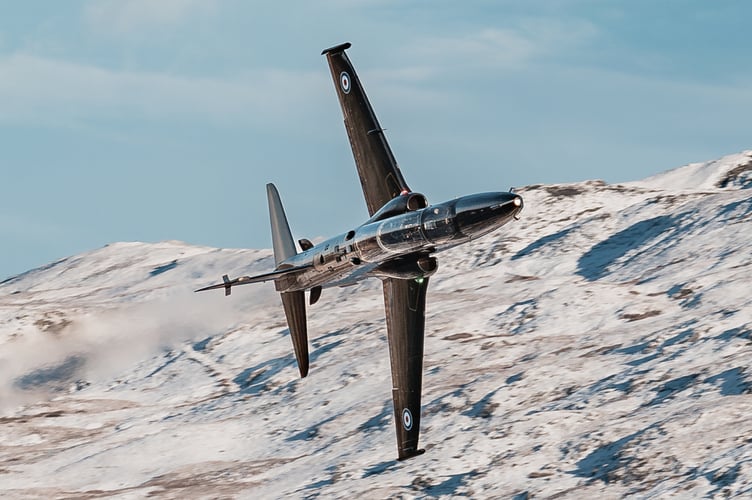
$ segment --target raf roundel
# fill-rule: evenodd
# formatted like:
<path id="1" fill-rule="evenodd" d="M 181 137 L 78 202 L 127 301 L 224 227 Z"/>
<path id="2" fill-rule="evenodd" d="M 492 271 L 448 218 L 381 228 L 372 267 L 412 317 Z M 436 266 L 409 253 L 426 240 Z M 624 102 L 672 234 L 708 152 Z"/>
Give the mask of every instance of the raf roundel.
<path id="1" fill-rule="evenodd" d="M 346 94 L 348 94 L 350 90 L 351 86 L 351 80 L 349 74 L 346 72 L 342 72 L 340 75 L 340 83 L 342 91 Z"/>
<path id="2" fill-rule="evenodd" d="M 410 431 L 413 425 L 413 420 L 412 415 L 409 409 L 405 408 L 402 413 L 402 423 L 405 430 Z"/>

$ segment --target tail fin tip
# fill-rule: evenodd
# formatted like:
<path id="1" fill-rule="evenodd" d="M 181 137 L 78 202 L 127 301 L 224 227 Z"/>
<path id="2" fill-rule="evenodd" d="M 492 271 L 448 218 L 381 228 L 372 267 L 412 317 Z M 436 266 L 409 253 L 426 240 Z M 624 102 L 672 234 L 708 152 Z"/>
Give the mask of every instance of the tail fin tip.
<path id="1" fill-rule="evenodd" d="M 341 52 L 351 47 L 351 43 L 350 42 L 347 42 L 340 44 L 323 50 L 321 54 L 321 55 L 325 55 L 330 53 L 334 53 Z"/>

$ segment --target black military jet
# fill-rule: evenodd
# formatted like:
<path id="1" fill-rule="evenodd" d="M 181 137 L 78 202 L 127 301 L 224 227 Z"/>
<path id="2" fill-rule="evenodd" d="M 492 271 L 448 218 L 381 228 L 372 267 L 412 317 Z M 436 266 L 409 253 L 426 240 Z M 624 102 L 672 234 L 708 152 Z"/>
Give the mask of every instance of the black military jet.
<path id="1" fill-rule="evenodd" d="M 522 197 L 512 192 L 491 192 L 466 196 L 430 206 L 424 195 L 412 191 L 403 177 L 357 75 L 345 51 L 352 44 L 347 43 L 323 50 L 331 71 L 370 217 L 360 226 L 316 245 L 305 239 L 298 240 L 301 251 L 297 251 L 278 192 L 273 184 L 266 184 L 276 270 L 265 274 L 231 279 L 225 274 L 222 283 L 197 290 L 223 289 L 228 296 L 233 286 L 274 280 L 276 289 L 280 293 L 301 377 L 306 377 L 309 369 L 305 291 L 310 291 L 309 300 L 311 306 L 318 301 L 324 287 L 351 285 L 365 278 L 376 277 L 382 279 L 384 295 L 393 387 L 392 393 L 399 459 L 403 460 L 423 453 L 418 447 L 420 420 L 426 291 L 430 276 L 436 272 L 438 264 L 435 254 L 493 231 L 517 216 L 523 207 Z"/>

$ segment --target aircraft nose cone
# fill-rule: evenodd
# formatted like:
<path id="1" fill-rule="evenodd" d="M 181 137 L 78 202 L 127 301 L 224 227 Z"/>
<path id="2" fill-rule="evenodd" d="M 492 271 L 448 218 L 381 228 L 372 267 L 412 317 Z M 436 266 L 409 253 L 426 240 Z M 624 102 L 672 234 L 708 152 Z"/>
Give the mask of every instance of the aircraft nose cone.
<path id="1" fill-rule="evenodd" d="M 520 213 L 524 207 L 524 203 L 522 197 L 518 195 L 515 195 L 514 199 L 512 200 L 513 210 L 514 208 L 514 213 L 513 217 L 516 219 L 519 219 L 519 215 Z"/>
<path id="2" fill-rule="evenodd" d="M 518 194 L 503 192 L 482 193 L 459 198 L 456 205 L 456 219 L 460 231 L 467 236 L 473 237 L 482 235 L 495 229 L 517 215 L 522 208 L 523 204 L 522 198 Z"/>

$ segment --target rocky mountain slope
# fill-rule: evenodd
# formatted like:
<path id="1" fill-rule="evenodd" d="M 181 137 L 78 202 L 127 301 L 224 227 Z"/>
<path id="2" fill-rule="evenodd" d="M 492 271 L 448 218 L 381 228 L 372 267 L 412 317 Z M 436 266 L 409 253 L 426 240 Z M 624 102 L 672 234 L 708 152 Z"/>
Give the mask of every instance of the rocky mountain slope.
<path id="1" fill-rule="evenodd" d="M 427 313 L 422 444 L 426 455 L 397 463 L 390 395 L 390 377 L 380 282 L 374 281 L 349 289 L 328 289 L 310 312 L 311 374 L 299 379 L 279 300 L 270 284 L 237 288 L 232 295 L 191 293 L 221 276 L 258 273 L 274 267 L 270 250 L 217 250 L 178 243 L 118 243 L 36 269 L 0 283 L 0 495 L 16 498 L 214 498 L 456 496 L 530 498 L 715 496 L 752 495 L 752 297 L 752 150 L 712 162 L 690 165 L 637 182 L 612 186 L 599 181 L 520 188 L 527 205 L 521 219 L 480 240 L 439 255 L 440 269 L 431 281 Z"/>

